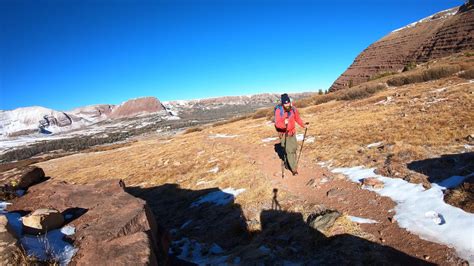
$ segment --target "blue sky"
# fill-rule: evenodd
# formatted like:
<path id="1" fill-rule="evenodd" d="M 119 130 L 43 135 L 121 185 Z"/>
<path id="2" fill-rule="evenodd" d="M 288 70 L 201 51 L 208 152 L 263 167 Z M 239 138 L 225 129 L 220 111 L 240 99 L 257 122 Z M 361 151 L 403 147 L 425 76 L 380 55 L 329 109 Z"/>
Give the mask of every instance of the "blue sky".
<path id="1" fill-rule="evenodd" d="M 165 1 L 99 0 L 0 0 L 0 109 L 5 110 L 35 105 L 61 110 L 67 110 L 80 106 L 103 103 L 117 104 L 128 99 L 144 96 L 155 96 L 162 100 L 172 100 L 286 91 L 309 91 L 328 88 L 363 49 L 391 31 L 439 11 L 463 4 L 463 0 L 397 0 L 322 1 L 219 0 L 207 1 L 175 0 Z"/>

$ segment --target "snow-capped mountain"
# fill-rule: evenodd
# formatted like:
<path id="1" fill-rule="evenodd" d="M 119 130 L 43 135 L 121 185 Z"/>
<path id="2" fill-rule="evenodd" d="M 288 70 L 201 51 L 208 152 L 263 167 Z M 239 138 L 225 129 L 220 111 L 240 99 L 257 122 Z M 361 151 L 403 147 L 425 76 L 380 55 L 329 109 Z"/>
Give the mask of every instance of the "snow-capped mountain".
<path id="1" fill-rule="evenodd" d="M 84 128 L 90 125 L 103 121 L 137 116 L 151 114 L 161 112 L 164 117 L 168 115 L 158 99 L 151 97 L 145 97 L 126 101 L 119 105 L 109 105 L 105 104 L 99 105 L 94 105 L 77 108 L 70 111 L 64 112 L 38 106 L 19 108 L 8 111 L 0 111 L 0 138 L 5 138 L 31 134 L 34 133 L 54 134 Z"/>
<path id="2" fill-rule="evenodd" d="M 23 135 L 36 132 L 42 129 L 44 133 L 54 133 L 61 132 L 83 127 L 89 123 L 87 120 L 67 113 L 46 108 L 38 106 L 31 107 L 26 107 L 8 111 L 0 111 L 0 137 L 3 138 L 10 136 Z"/>

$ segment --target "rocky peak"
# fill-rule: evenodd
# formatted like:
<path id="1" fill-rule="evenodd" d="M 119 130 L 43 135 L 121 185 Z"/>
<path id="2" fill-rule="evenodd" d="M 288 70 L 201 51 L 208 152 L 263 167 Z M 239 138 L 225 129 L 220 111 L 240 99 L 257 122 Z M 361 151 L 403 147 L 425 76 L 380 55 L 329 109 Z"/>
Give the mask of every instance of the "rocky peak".
<path id="1" fill-rule="evenodd" d="M 473 1 L 471 0 L 462 6 L 442 11 L 401 28 L 393 31 L 381 39 L 371 45 L 358 55 L 352 64 L 330 87 L 330 91 L 335 91 L 355 86 L 362 83 L 379 74 L 390 72 L 401 72 L 407 64 L 428 62 L 430 60 L 447 56 L 451 54 L 466 50 L 474 49 L 474 18 Z"/>
<path id="2" fill-rule="evenodd" d="M 115 118 L 130 117 L 143 114 L 153 113 L 165 110 L 161 103 L 157 98 L 153 97 L 145 97 L 139 98 L 129 100 L 113 108 L 109 118 Z"/>

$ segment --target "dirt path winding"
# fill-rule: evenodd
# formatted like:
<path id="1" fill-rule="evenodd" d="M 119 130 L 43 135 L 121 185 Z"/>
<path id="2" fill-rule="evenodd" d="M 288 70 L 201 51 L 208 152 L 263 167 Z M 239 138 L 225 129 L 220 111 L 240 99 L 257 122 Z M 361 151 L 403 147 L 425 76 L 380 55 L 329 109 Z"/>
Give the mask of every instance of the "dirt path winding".
<path id="1" fill-rule="evenodd" d="M 348 215 L 372 219 L 379 222 L 375 224 L 360 224 L 362 230 L 374 236 L 374 240 L 379 244 L 389 246 L 410 255 L 436 264 L 451 265 L 461 263 L 454 250 L 443 245 L 424 240 L 400 227 L 393 219 L 394 213 L 393 209 L 396 204 L 389 198 L 380 196 L 372 191 L 361 189 L 359 185 L 332 173 L 328 169 L 320 167 L 317 163 L 303 154 L 300 161 L 299 176 L 293 176 L 287 169 L 283 179 L 281 171 L 281 162 L 273 146 L 279 142 L 263 144 L 259 146 L 254 146 L 228 139 L 221 139 L 217 141 L 230 146 L 237 151 L 245 153 L 250 163 L 255 163 L 268 179 L 270 179 L 275 188 L 283 189 L 305 201 L 315 204 L 324 204 L 327 208 L 336 209 Z M 280 202 L 281 206 L 285 206 L 285 202 Z"/>

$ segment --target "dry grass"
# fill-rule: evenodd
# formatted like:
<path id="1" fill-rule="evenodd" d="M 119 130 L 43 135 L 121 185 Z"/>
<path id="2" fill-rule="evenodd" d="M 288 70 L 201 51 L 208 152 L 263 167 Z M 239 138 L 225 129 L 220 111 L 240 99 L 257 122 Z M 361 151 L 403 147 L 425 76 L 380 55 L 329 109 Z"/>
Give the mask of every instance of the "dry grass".
<path id="1" fill-rule="evenodd" d="M 459 76 L 465 79 L 474 79 L 474 68 L 469 68 L 471 69 L 467 69 L 463 71 L 464 72 L 459 75 Z"/>
<path id="2" fill-rule="evenodd" d="M 414 83 L 427 82 L 425 81 L 435 80 L 447 77 L 452 75 L 462 70 L 460 65 L 451 64 L 449 65 L 441 65 L 435 66 L 430 68 L 417 71 L 413 71 L 409 74 L 399 75 L 395 77 L 391 78 L 387 81 L 388 85 L 393 86 L 401 86 Z"/>
<path id="3" fill-rule="evenodd" d="M 183 134 L 188 134 L 196 132 L 199 132 L 203 130 L 203 128 L 199 127 L 192 127 L 187 129 L 186 129 Z"/>
<path id="4" fill-rule="evenodd" d="M 253 119 L 266 118 L 273 116 L 273 109 L 271 108 L 264 108 L 257 110 L 252 116 Z"/>
<path id="5" fill-rule="evenodd" d="M 222 121 L 212 124 L 212 127 L 216 127 L 231 123 L 232 123 L 246 119 L 250 116 L 248 115 L 245 115 L 241 116 L 233 117 L 233 118 Z"/>

